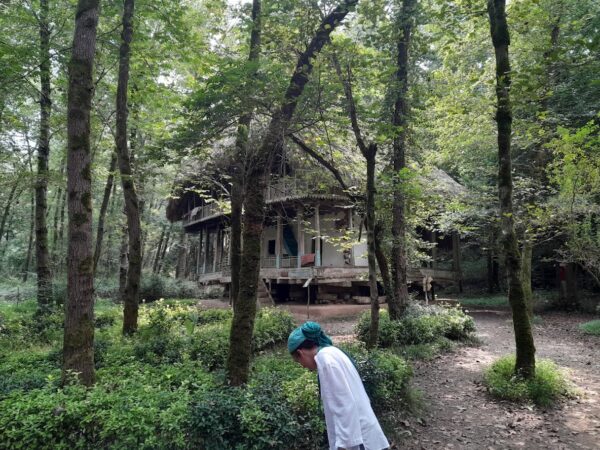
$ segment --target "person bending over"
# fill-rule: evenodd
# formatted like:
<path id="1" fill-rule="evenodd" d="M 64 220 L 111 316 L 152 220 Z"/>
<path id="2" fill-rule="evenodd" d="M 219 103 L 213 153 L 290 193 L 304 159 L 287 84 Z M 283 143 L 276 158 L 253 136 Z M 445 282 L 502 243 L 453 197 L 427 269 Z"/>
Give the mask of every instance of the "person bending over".
<path id="1" fill-rule="evenodd" d="M 371 405 L 355 365 L 343 351 L 332 345 L 332 341 L 321 329 L 317 322 L 305 322 L 302 326 L 295 329 L 288 338 L 288 349 L 295 361 L 311 371 L 317 371 L 324 412 L 330 450 L 380 450 L 389 448 L 389 444 L 372 409 Z"/>

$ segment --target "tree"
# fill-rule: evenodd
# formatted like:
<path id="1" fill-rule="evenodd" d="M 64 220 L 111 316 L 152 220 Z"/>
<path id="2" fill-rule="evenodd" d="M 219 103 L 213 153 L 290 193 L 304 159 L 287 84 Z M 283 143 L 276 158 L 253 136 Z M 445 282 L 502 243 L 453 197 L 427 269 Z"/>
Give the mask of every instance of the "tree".
<path id="1" fill-rule="evenodd" d="M 116 104 L 116 134 L 115 139 L 122 186 L 125 202 L 125 210 L 127 218 L 128 240 L 128 260 L 127 281 L 123 300 L 124 308 L 123 334 L 127 335 L 135 332 L 137 328 L 138 308 L 141 271 L 141 234 L 139 201 L 134 182 L 132 166 L 129 153 L 127 139 L 127 130 L 128 108 L 127 104 L 129 75 L 130 45 L 133 33 L 134 0 L 125 0 L 122 22 L 122 40 L 119 53 L 119 68 Z"/>
<path id="2" fill-rule="evenodd" d="M 393 91 L 395 95 L 392 123 L 394 127 L 393 150 L 394 188 L 393 192 L 392 229 L 393 241 L 392 245 L 391 264 L 392 282 L 394 291 L 388 298 L 390 318 L 397 319 L 403 314 L 409 300 L 407 282 L 406 232 L 405 203 L 402 182 L 402 174 L 406 167 L 406 144 L 408 105 L 407 101 L 408 81 L 408 57 L 416 0 L 404 0 L 398 16 L 397 66 L 394 78 L 394 87 Z"/>
<path id="3" fill-rule="evenodd" d="M 511 83 L 509 53 L 510 40 L 505 8 L 505 0 L 488 0 L 488 11 L 491 35 L 496 57 L 496 89 L 497 103 L 496 120 L 498 128 L 498 154 L 499 158 L 498 181 L 502 235 L 502 244 L 505 256 L 505 263 L 508 276 L 509 288 L 508 296 L 512 312 L 516 344 L 516 355 L 515 373 L 524 378 L 532 378 L 535 374 L 535 349 L 530 321 L 525 300 L 521 278 L 521 263 L 516 234 L 514 229 L 513 206 L 513 191 L 511 152 L 511 136 L 512 114 L 510 99 L 510 87 Z"/>
<path id="4" fill-rule="evenodd" d="M 37 178 L 35 190 L 35 231 L 36 263 L 38 291 L 37 296 L 39 313 L 44 315 L 48 312 L 52 297 L 52 276 L 50 266 L 50 256 L 48 244 L 48 232 L 46 220 L 47 212 L 47 191 L 49 172 L 50 132 L 50 117 L 52 105 L 51 99 L 50 64 L 50 32 L 48 16 L 49 10 L 49 0 L 40 0 L 39 24 L 40 46 L 39 58 L 40 92 L 40 115 L 37 160 Z"/>
<path id="5" fill-rule="evenodd" d="M 242 215 L 244 196 L 245 174 L 246 168 L 244 163 L 247 152 L 247 147 L 249 130 L 252 119 L 252 107 L 242 115 L 239 121 L 236 139 L 236 157 L 233 163 L 233 172 L 231 194 L 231 214 L 230 219 L 231 227 L 230 256 L 231 278 L 231 285 L 230 294 L 234 308 L 239 292 L 242 242 L 241 238 L 242 228 Z M 260 54 L 261 32 L 261 0 L 253 0 L 252 9 L 252 26 L 250 40 L 249 63 L 254 65 L 253 75 L 256 75 Z"/>
<path id="6" fill-rule="evenodd" d="M 344 88 L 347 110 L 356 142 L 366 162 L 366 181 L 366 221 L 368 256 L 370 298 L 371 306 L 371 318 L 369 338 L 367 344 L 370 348 L 376 347 L 378 339 L 379 321 L 379 306 L 377 276 L 376 237 L 375 197 L 376 191 L 375 183 L 376 157 L 378 149 L 377 142 L 365 142 L 359 125 L 356 106 L 352 90 L 351 78 L 351 71 L 348 66 L 348 78 L 344 78 L 340 64 L 334 53 L 332 59 L 338 76 Z"/>
<path id="7" fill-rule="evenodd" d="M 99 9 L 99 0 L 79 0 L 76 13 L 72 52 L 69 69 L 68 107 L 67 112 L 68 142 L 67 172 L 68 212 L 69 221 L 68 232 L 68 295 L 65 311 L 62 378 L 65 383 L 71 371 L 75 373 L 84 385 L 92 385 L 95 379 L 94 362 L 93 263 L 92 236 L 92 209 L 90 135 L 90 120 L 91 104 L 94 91 L 93 70 Z"/>
<path id="8" fill-rule="evenodd" d="M 229 353 L 227 363 L 228 380 L 233 385 L 239 385 L 247 382 L 252 345 L 252 335 L 256 311 L 256 297 L 260 264 L 260 247 L 264 218 L 266 176 L 270 172 L 272 159 L 282 145 L 289 128 L 300 97 L 308 81 L 314 65 L 314 60 L 329 39 L 330 34 L 343 20 L 348 13 L 356 4 L 358 0 L 345 0 L 330 13 L 324 17 L 306 49 L 299 57 L 282 102 L 274 113 L 258 151 L 257 158 L 247 172 L 247 179 L 256 180 L 252 183 L 246 183 L 244 200 L 245 204 L 242 238 L 243 246 L 240 269 L 240 278 L 246 282 L 240 288 L 231 328 Z"/>

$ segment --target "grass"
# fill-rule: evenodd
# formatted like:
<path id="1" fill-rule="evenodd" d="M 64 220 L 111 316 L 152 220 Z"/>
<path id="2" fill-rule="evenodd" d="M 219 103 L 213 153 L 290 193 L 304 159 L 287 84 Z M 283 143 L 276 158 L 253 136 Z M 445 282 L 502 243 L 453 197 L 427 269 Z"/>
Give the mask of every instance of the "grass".
<path id="1" fill-rule="evenodd" d="M 495 296 L 480 297 L 460 298 L 459 302 L 462 306 L 477 307 L 490 307 L 495 308 L 502 307 L 500 308 L 509 307 L 508 298 L 504 295 L 499 295 Z"/>
<path id="2" fill-rule="evenodd" d="M 585 333 L 597 336 L 600 336 L 600 320 L 594 320 L 589 322 L 583 323 L 579 325 L 579 329 Z"/>
<path id="3" fill-rule="evenodd" d="M 484 382 L 491 394 L 498 398 L 515 402 L 530 402 L 543 407 L 551 405 L 562 398 L 573 396 L 573 390 L 564 373 L 556 364 L 549 360 L 538 360 L 536 364 L 536 373 L 533 379 L 527 381 L 514 375 L 515 358 L 512 354 L 501 358 L 492 364 L 486 371 L 484 375 Z"/>
<path id="4" fill-rule="evenodd" d="M 433 342 L 396 347 L 395 350 L 399 355 L 409 360 L 431 360 L 439 354 L 453 351 L 457 345 L 456 343 L 446 338 L 442 337 Z"/>

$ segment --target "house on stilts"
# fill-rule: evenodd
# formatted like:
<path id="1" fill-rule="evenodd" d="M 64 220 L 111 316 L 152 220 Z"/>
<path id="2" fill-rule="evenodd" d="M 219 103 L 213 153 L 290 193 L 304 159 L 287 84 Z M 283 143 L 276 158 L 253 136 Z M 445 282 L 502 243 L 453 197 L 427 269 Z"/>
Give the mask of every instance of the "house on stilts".
<path id="1" fill-rule="evenodd" d="M 369 293 L 366 235 L 357 207 L 346 193 L 331 180 L 328 173 L 321 168 L 299 168 L 297 163 L 286 162 L 279 164 L 280 170 L 271 175 L 265 195 L 266 203 L 264 229 L 262 238 L 258 297 L 262 303 L 275 303 L 289 301 L 319 303 L 369 303 Z M 227 297 L 231 280 L 230 261 L 229 187 L 227 162 L 223 160 L 200 167 L 188 163 L 187 170 L 176 183 L 176 187 L 167 207 L 167 218 L 171 221 L 182 221 L 184 231 L 188 233 L 190 246 L 187 276 L 204 285 L 217 284 L 224 287 L 224 296 Z M 422 238 L 434 243 L 431 261 L 421 267 L 410 268 L 408 275 L 409 282 L 419 285 L 425 276 L 430 276 L 437 285 L 460 284 L 461 280 L 459 239 L 456 232 L 449 237 L 437 236 L 434 231 L 422 230 Z M 442 183 L 459 185 L 444 173 Z"/>

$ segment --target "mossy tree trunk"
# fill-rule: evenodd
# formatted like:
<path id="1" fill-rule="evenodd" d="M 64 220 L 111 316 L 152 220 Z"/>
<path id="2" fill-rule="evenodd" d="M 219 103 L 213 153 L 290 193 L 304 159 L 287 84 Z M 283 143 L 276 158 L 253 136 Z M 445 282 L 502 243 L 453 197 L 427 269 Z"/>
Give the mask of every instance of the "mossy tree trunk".
<path id="1" fill-rule="evenodd" d="M 81 382 L 89 387 L 95 380 L 93 343 L 94 339 L 93 282 L 91 161 L 90 146 L 90 113 L 94 90 L 93 67 L 96 45 L 96 35 L 100 0 L 79 0 L 77 8 L 71 60 L 69 66 L 68 110 L 67 115 L 68 145 L 67 173 L 68 209 L 68 296 L 65 309 L 62 380 L 66 382 L 70 373 L 75 373 Z"/>
<path id="2" fill-rule="evenodd" d="M 521 259 L 521 276 L 523 287 L 523 293 L 525 302 L 527 306 L 527 311 L 530 319 L 532 319 L 534 314 L 533 309 L 533 301 L 532 278 L 531 279 L 532 271 L 532 264 L 533 244 L 529 239 L 525 239 L 522 246 Z"/>
<path id="3" fill-rule="evenodd" d="M 248 155 L 247 145 L 253 113 L 253 107 L 249 104 L 248 111 L 241 116 L 239 121 L 235 146 L 237 155 L 234 162 L 231 195 L 231 216 L 230 255 L 231 283 L 230 296 L 233 308 L 239 294 L 242 240 L 242 213 L 244 201 L 246 162 Z M 249 63 L 253 65 L 252 72 L 253 76 L 257 73 L 261 47 L 261 0 L 253 0 L 252 7 L 252 28 L 250 38 Z"/>
<path id="4" fill-rule="evenodd" d="M 122 27 L 121 42 L 119 54 L 119 70 L 116 103 L 116 147 L 127 220 L 128 240 L 128 258 L 127 281 L 123 298 L 124 308 L 123 334 L 128 335 L 133 334 L 137 329 L 141 272 L 141 233 L 139 201 L 134 181 L 134 176 L 127 138 L 128 107 L 127 103 L 128 95 L 130 56 L 130 45 L 133 33 L 134 0 L 125 0 L 122 21 Z"/>
<path id="5" fill-rule="evenodd" d="M 504 253 L 509 287 L 508 292 L 509 302 L 511 306 L 516 345 L 516 360 L 515 373 L 525 378 L 532 378 L 535 374 L 535 349 L 530 321 L 525 300 L 521 275 L 521 261 L 514 226 L 512 194 L 513 189 L 512 178 L 511 141 L 512 113 L 510 99 L 510 90 L 511 78 L 509 58 L 509 50 L 510 40 L 505 8 L 505 0 L 488 0 L 488 10 L 491 35 L 496 57 L 496 87 L 497 103 L 496 120 L 498 128 L 498 147 L 499 163 L 498 182 L 501 222 L 501 243 Z"/>
<path id="6" fill-rule="evenodd" d="M 238 298 L 235 302 L 235 306 L 230 335 L 230 345 L 227 363 L 227 374 L 229 383 L 233 385 L 245 384 L 248 378 L 252 346 L 252 336 L 256 312 L 257 289 L 260 270 L 260 246 L 263 227 L 265 200 L 264 196 L 273 157 L 282 147 L 284 138 L 287 134 L 299 99 L 303 92 L 313 68 L 314 60 L 329 39 L 332 32 L 342 21 L 358 0 L 345 0 L 322 20 L 307 48 L 299 57 L 281 106 L 276 110 L 270 122 L 256 158 L 247 171 L 247 179 L 254 181 L 245 185 L 245 210 L 242 235 L 243 246 L 240 265 L 240 284 Z"/>
<path id="7" fill-rule="evenodd" d="M 378 219 L 375 226 L 374 236 L 375 242 L 375 252 L 379 268 L 388 303 L 389 304 L 390 299 L 394 294 L 394 293 L 391 281 L 389 268 L 387 259 L 382 247 L 382 243 L 384 230 L 384 224 Z"/>
<path id="8" fill-rule="evenodd" d="M 393 150 L 393 164 L 395 180 L 393 194 L 392 219 L 392 234 L 393 238 L 391 254 L 391 269 L 394 294 L 388 301 L 389 314 L 391 319 L 399 319 L 404 312 L 409 302 L 407 272 L 405 198 L 402 184 L 401 171 L 406 168 L 406 148 L 408 105 L 407 97 L 408 87 L 408 53 L 413 25 L 416 0 L 403 0 L 398 19 L 398 37 L 394 86 L 395 99 L 392 123 L 394 127 Z"/>
<path id="9" fill-rule="evenodd" d="M 374 348 L 377 346 L 379 325 L 379 311 L 380 309 L 378 296 L 377 277 L 376 247 L 375 240 L 375 173 L 376 163 L 377 145 L 373 143 L 368 146 L 365 156 L 367 165 L 367 188 L 366 211 L 366 226 L 367 236 L 369 280 L 370 300 L 371 308 L 370 331 L 367 343 L 367 348 Z"/>
<path id="10" fill-rule="evenodd" d="M 36 205 L 35 216 L 35 240 L 36 258 L 38 314 L 46 314 L 50 310 L 52 298 L 52 277 L 50 255 L 48 243 L 47 212 L 47 191 L 49 175 L 50 130 L 51 102 L 50 34 L 48 12 L 49 14 L 49 0 L 40 0 L 40 9 L 38 17 L 40 42 L 40 50 L 39 54 L 40 62 L 40 115 L 37 157 L 37 176 L 35 190 L 35 201 Z"/>

